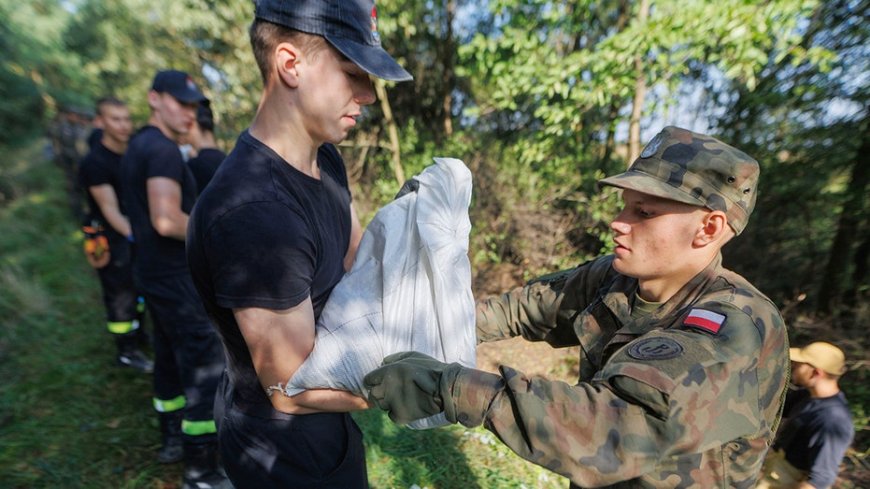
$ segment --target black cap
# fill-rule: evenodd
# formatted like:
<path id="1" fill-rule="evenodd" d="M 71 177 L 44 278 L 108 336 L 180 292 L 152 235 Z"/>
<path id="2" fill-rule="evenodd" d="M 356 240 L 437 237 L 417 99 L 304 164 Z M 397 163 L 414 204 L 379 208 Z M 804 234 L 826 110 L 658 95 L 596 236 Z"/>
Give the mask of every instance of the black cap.
<path id="1" fill-rule="evenodd" d="M 152 86 L 152 90 L 162 93 L 168 93 L 182 103 L 197 103 L 207 99 L 200 91 L 191 77 L 185 72 L 174 70 L 159 71 L 155 76 Z"/>
<path id="2" fill-rule="evenodd" d="M 376 8 L 373 0 L 255 0 L 255 18 L 310 34 L 322 36 L 341 53 L 367 72 L 382 79 L 394 81 L 406 81 L 414 78 L 403 68 L 382 48 L 377 28 Z"/>

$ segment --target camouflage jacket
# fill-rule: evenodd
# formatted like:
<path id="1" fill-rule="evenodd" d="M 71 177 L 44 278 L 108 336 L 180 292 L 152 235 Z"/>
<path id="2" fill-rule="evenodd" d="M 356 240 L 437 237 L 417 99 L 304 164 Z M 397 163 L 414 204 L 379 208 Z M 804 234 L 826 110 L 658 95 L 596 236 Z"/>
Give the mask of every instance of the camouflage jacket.
<path id="1" fill-rule="evenodd" d="M 477 326 L 480 342 L 521 335 L 531 341 L 546 341 L 555 347 L 580 345 L 580 378 L 577 386 L 527 375 L 502 365 L 499 374 L 464 369 L 450 390 L 456 406 L 456 420 L 469 427 L 482 423 L 520 456 L 569 478 L 573 487 L 713 488 L 752 487 L 779 422 L 789 373 L 788 344 L 784 323 L 775 305 L 739 275 L 722 268 L 720 255 L 667 302 L 644 318 L 632 319 L 630 307 L 638 282 L 611 269 L 612 257 L 604 257 L 570 270 L 539 279 L 502 296 L 478 303 Z"/>

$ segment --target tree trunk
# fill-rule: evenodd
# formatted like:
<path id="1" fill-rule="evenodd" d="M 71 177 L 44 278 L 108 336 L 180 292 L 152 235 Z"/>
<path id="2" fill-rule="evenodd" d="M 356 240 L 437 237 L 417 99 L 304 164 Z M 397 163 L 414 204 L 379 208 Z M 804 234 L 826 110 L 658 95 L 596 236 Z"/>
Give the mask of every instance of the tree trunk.
<path id="1" fill-rule="evenodd" d="M 453 99 L 452 97 L 455 84 L 455 62 L 456 46 L 454 41 L 452 25 L 455 15 L 456 4 L 455 0 L 445 0 L 445 34 L 443 42 L 443 51 L 442 60 L 443 64 L 442 85 L 444 91 L 442 102 L 443 129 L 445 137 L 449 138 L 453 135 L 452 115 Z"/>
<path id="2" fill-rule="evenodd" d="M 647 88 L 643 68 L 643 57 L 639 53 L 634 60 L 636 81 L 631 114 L 629 124 L 629 142 L 628 166 L 640 155 L 640 121 Z M 642 27 L 646 22 L 649 12 L 649 0 L 641 0 L 638 15 L 638 22 Z"/>
<path id="3" fill-rule="evenodd" d="M 831 313 L 842 301 L 842 292 L 850 260 L 861 223 L 861 217 L 866 212 L 865 205 L 868 184 L 870 184 L 870 165 L 866 160 L 866 155 L 870 154 L 870 138 L 867 133 L 870 128 L 870 118 L 866 118 L 859 131 L 865 134 L 861 145 L 855 154 L 851 172 L 851 178 L 847 189 L 845 202 L 840 215 L 837 231 L 830 250 L 827 264 L 820 287 L 817 311 L 821 313 Z"/>
<path id="4" fill-rule="evenodd" d="M 607 173 L 609 170 L 609 164 L 615 148 L 615 136 L 619 107 L 615 101 L 610 106 L 608 112 L 607 133 L 604 145 L 603 153 L 599 162 L 599 167 L 603 173 Z"/>
<path id="5" fill-rule="evenodd" d="M 392 156 L 392 169 L 399 186 L 403 185 L 405 181 L 404 173 L 401 162 L 400 145 L 397 125 L 395 121 L 387 95 L 385 83 L 382 79 L 376 79 L 375 82 L 376 93 L 381 103 L 381 107 L 384 117 L 384 122 L 387 128 Z"/>
<path id="6" fill-rule="evenodd" d="M 870 230 L 866 226 L 862 240 L 856 249 L 854 257 L 852 280 L 852 286 L 846 293 L 845 302 L 848 306 L 853 307 L 861 303 L 870 297 L 870 290 L 868 290 L 868 269 L 870 269 Z"/>
<path id="7" fill-rule="evenodd" d="M 615 133 L 618 122 L 619 110 L 623 102 L 621 99 L 617 100 L 615 99 L 609 105 L 606 123 L 607 127 L 607 134 L 605 138 L 603 150 L 599 162 L 599 168 L 606 173 L 609 171 L 609 163 L 612 158 L 615 147 Z M 623 31 L 628 23 L 630 9 L 627 0 L 621 0 L 617 6 L 617 15 L 615 23 L 615 29 L 617 34 Z"/>

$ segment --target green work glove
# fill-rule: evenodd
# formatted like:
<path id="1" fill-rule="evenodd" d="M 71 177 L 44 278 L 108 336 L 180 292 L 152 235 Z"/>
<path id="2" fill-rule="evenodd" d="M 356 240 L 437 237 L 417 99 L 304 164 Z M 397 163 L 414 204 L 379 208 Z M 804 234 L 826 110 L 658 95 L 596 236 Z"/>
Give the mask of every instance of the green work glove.
<path id="1" fill-rule="evenodd" d="M 364 385 L 369 392 L 368 399 L 374 405 L 387 412 L 390 418 L 398 424 L 407 424 L 415 420 L 425 418 L 447 410 L 450 422 L 456 422 L 455 416 L 450 416 L 455 410 L 450 392 L 453 383 L 459 373 L 464 367 L 456 363 L 446 364 L 420 352 L 403 352 L 387 356 L 384 360 L 382 366 L 366 375 L 364 379 Z"/>

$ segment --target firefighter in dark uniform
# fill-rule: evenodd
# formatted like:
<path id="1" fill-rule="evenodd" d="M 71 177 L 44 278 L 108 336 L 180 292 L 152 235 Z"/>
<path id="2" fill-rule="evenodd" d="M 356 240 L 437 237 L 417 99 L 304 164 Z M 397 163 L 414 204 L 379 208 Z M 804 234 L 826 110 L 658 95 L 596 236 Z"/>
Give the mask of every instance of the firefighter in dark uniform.
<path id="1" fill-rule="evenodd" d="M 169 461 L 178 458 L 179 447 L 183 445 L 184 461 L 184 488 L 225 487 L 228 483 L 217 462 L 216 429 L 213 414 L 215 391 L 224 366 L 223 354 L 220 342 L 192 282 L 185 256 L 185 241 L 188 218 L 197 194 L 195 179 L 183 159 L 177 143 L 179 137 L 187 132 L 194 120 L 197 104 L 205 98 L 191 78 L 184 72 L 170 70 L 157 73 L 147 99 L 152 112 L 147 125 L 134 135 L 122 162 L 123 194 L 136 245 L 134 274 L 143 293 L 154 324 L 155 365 L 154 369 L 155 407 L 159 414 L 164 440 L 158 460 Z"/>
<path id="2" fill-rule="evenodd" d="M 96 117 L 99 125 L 104 128 L 99 139 L 80 163 L 78 173 L 79 186 L 87 193 L 88 213 L 84 224 L 86 258 L 97 271 L 101 283 L 104 303 L 106 310 L 108 331 L 114 336 L 117 349 L 117 364 L 147 373 L 153 372 L 153 364 L 138 347 L 142 337 L 140 301 L 133 277 L 131 244 L 132 234 L 130 224 L 120 203 L 120 163 L 132 131 L 132 125 L 129 111 L 125 103 L 115 98 L 103 98 L 96 103 Z"/>

